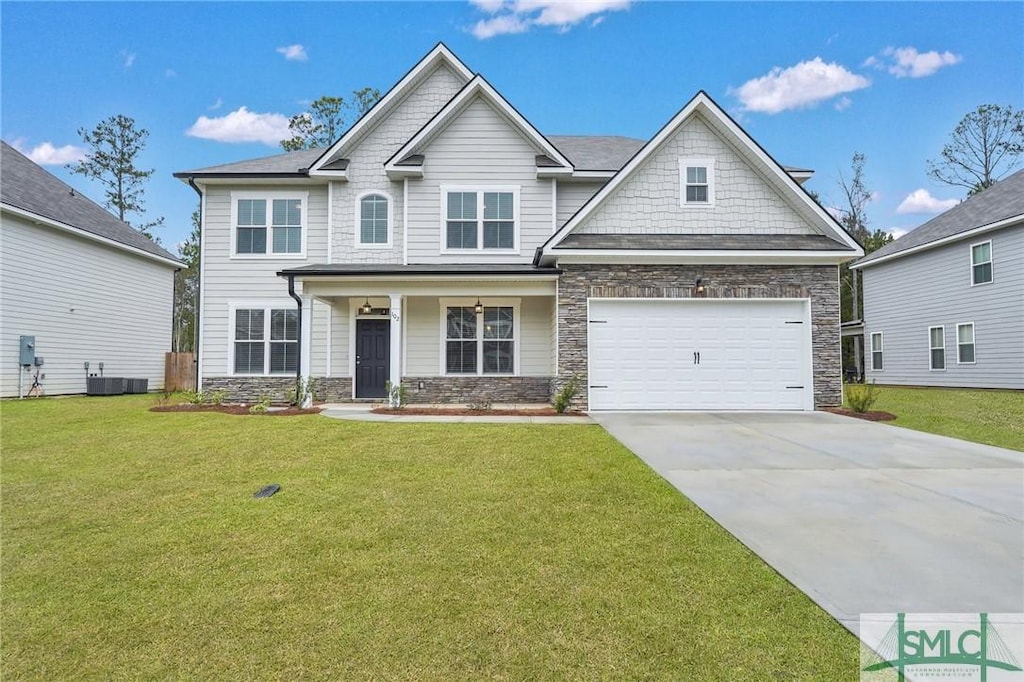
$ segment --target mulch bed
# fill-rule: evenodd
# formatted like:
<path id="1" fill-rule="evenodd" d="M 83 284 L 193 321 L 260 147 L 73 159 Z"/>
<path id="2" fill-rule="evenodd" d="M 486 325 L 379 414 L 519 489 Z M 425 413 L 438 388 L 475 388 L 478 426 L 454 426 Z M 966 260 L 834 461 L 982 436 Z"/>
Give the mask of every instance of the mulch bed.
<path id="1" fill-rule="evenodd" d="M 861 413 L 856 412 L 847 408 L 825 408 L 825 411 L 844 416 L 853 417 L 870 421 L 890 421 L 898 418 L 894 414 L 883 411 L 869 411 Z"/>
<path id="2" fill-rule="evenodd" d="M 446 408 L 406 407 L 397 409 L 388 407 L 376 407 L 372 411 L 378 414 L 404 415 L 458 416 L 581 416 L 579 412 L 571 412 L 559 413 L 552 408 L 525 409 L 521 410 L 507 409 L 474 410 L 466 408 Z"/>
<path id="3" fill-rule="evenodd" d="M 216 412 L 225 414 L 240 415 L 273 416 L 295 416 L 321 413 L 321 407 L 315 407 L 302 409 L 293 407 L 288 407 L 284 409 L 272 409 L 265 412 L 250 413 L 250 405 L 230 404 L 217 405 L 184 403 L 173 405 L 158 405 L 149 409 L 154 412 Z"/>

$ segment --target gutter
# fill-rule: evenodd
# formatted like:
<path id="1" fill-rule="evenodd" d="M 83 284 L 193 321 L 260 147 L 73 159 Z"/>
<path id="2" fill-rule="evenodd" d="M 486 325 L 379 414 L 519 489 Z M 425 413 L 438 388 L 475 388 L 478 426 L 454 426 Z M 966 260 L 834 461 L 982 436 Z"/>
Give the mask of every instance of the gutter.
<path id="1" fill-rule="evenodd" d="M 288 274 L 288 290 L 289 296 L 295 300 L 297 305 L 296 336 L 296 391 L 301 386 L 302 376 L 302 318 L 303 306 L 301 297 L 296 294 L 294 286 L 295 274 Z M 305 396 L 299 397 L 297 393 L 297 402 L 300 402 L 299 407 L 304 407 Z"/>

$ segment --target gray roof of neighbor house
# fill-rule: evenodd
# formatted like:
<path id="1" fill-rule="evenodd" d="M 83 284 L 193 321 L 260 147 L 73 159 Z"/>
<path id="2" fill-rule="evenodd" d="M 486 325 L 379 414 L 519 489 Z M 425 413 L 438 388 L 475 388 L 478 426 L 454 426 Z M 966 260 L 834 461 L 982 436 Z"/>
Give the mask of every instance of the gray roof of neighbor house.
<path id="1" fill-rule="evenodd" d="M 927 247 L 928 244 L 1014 217 L 1024 218 L 1024 170 L 1020 170 L 921 225 L 898 239 L 875 251 L 854 263 L 855 267 L 870 265 L 882 258 L 920 247 Z"/>
<path id="2" fill-rule="evenodd" d="M 219 165 L 187 171 L 173 173 L 175 177 L 184 178 L 194 175 L 217 175 L 230 176 L 234 174 L 246 176 L 266 174 L 276 176 L 289 174 L 304 175 L 307 169 L 323 154 L 324 150 L 319 148 L 315 148 Z"/>
<path id="3" fill-rule="evenodd" d="M 179 260 L 167 251 L 35 163 L 5 142 L 0 142 L 0 197 L 2 203 L 157 256 L 175 261 Z"/>

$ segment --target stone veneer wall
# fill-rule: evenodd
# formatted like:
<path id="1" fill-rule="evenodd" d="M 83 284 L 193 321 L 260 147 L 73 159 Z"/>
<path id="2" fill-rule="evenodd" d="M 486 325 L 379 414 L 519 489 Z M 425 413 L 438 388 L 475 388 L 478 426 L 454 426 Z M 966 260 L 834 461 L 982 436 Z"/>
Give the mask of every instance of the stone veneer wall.
<path id="1" fill-rule="evenodd" d="M 203 377 L 203 391 L 209 393 L 216 391 L 223 391 L 227 402 L 256 402 L 264 395 L 269 395 L 272 401 L 277 403 L 290 401 L 295 387 L 295 376 L 252 377 L 236 376 Z M 332 402 L 340 402 L 351 401 L 352 393 L 352 381 L 350 377 L 313 377 L 315 398 Z"/>
<path id="2" fill-rule="evenodd" d="M 580 391 L 573 403 L 574 408 L 587 409 L 587 298 L 691 298 L 696 278 L 702 278 L 706 286 L 705 298 L 809 298 L 811 302 L 812 348 L 812 368 L 814 380 L 814 403 L 816 408 L 838 405 L 842 402 L 840 332 L 840 308 L 837 265 L 788 266 L 784 265 L 620 265 L 559 264 L 563 272 L 558 281 L 559 368 L 553 392 L 575 374 L 580 378 Z"/>
<path id="3" fill-rule="evenodd" d="M 463 377 L 434 377 L 404 377 L 403 382 L 407 387 L 407 399 L 409 403 L 424 404 L 463 404 L 487 402 L 498 404 L 550 403 L 552 377 L 467 376 Z M 424 386 L 423 390 L 418 388 L 421 381 Z"/>

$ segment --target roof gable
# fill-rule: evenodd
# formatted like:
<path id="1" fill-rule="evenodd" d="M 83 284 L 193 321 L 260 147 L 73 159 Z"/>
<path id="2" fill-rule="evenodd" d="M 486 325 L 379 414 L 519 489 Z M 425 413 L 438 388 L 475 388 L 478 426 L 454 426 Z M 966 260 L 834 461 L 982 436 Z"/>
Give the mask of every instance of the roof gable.
<path id="1" fill-rule="evenodd" d="M 64 227 L 87 233 L 116 244 L 165 261 L 173 261 L 169 265 L 180 264 L 177 258 L 148 238 L 32 161 L 5 142 L 0 142 L 0 164 L 3 170 L 0 180 L 0 199 L 5 206 L 46 220 Z"/>
<path id="2" fill-rule="evenodd" d="M 399 104 L 409 94 L 414 91 L 419 83 L 438 68 L 447 67 L 458 77 L 467 82 L 474 78 L 472 73 L 443 43 L 439 43 L 408 72 L 368 111 L 336 142 L 323 152 L 309 168 L 310 176 L 326 171 L 325 166 L 342 158 L 365 134 L 371 130 Z"/>
<path id="3" fill-rule="evenodd" d="M 965 237 L 989 229 L 996 229 L 1016 221 L 1024 221 L 1024 168 L 998 182 L 980 193 L 972 196 L 950 209 L 936 216 L 899 238 L 859 260 L 853 267 L 861 267 L 947 243 L 961 236 Z"/>
<path id="4" fill-rule="evenodd" d="M 444 130 L 455 120 L 474 102 L 478 100 L 484 101 L 500 114 L 520 135 L 534 146 L 545 159 L 538 159 L 538 165 L 548 169 L 560 168 L 571 171 L 572 163 L 480 75 L 477 75 L 386 162 L 385 169 L 391 173 L 400 172 L 409 167 L 409 159 L 420 155 L 433 139 Z"/>
<path id="5" fill-rule="evenodd" d="M 621 170 L 548 240 L 542 248 L 542 253 L 548 256 L 569 234 L 574 232 L 595 215 L 614 197 L 650 162 L 669 141 L 675 138 L 684 127 L 699 121 L 719 140 L 736 150 L 744 163 L 757 173 L 761 182 L 767 182 L 785 204 L 800 215 L 813 231 L 833 239 L 837 250 L 848 251 L 853 257 L 862 253 L 860 246 L 799 184 L 795 179 L 723 111 L 705 92 L 700 91 L 649 141 L 623 166 Z"/>

